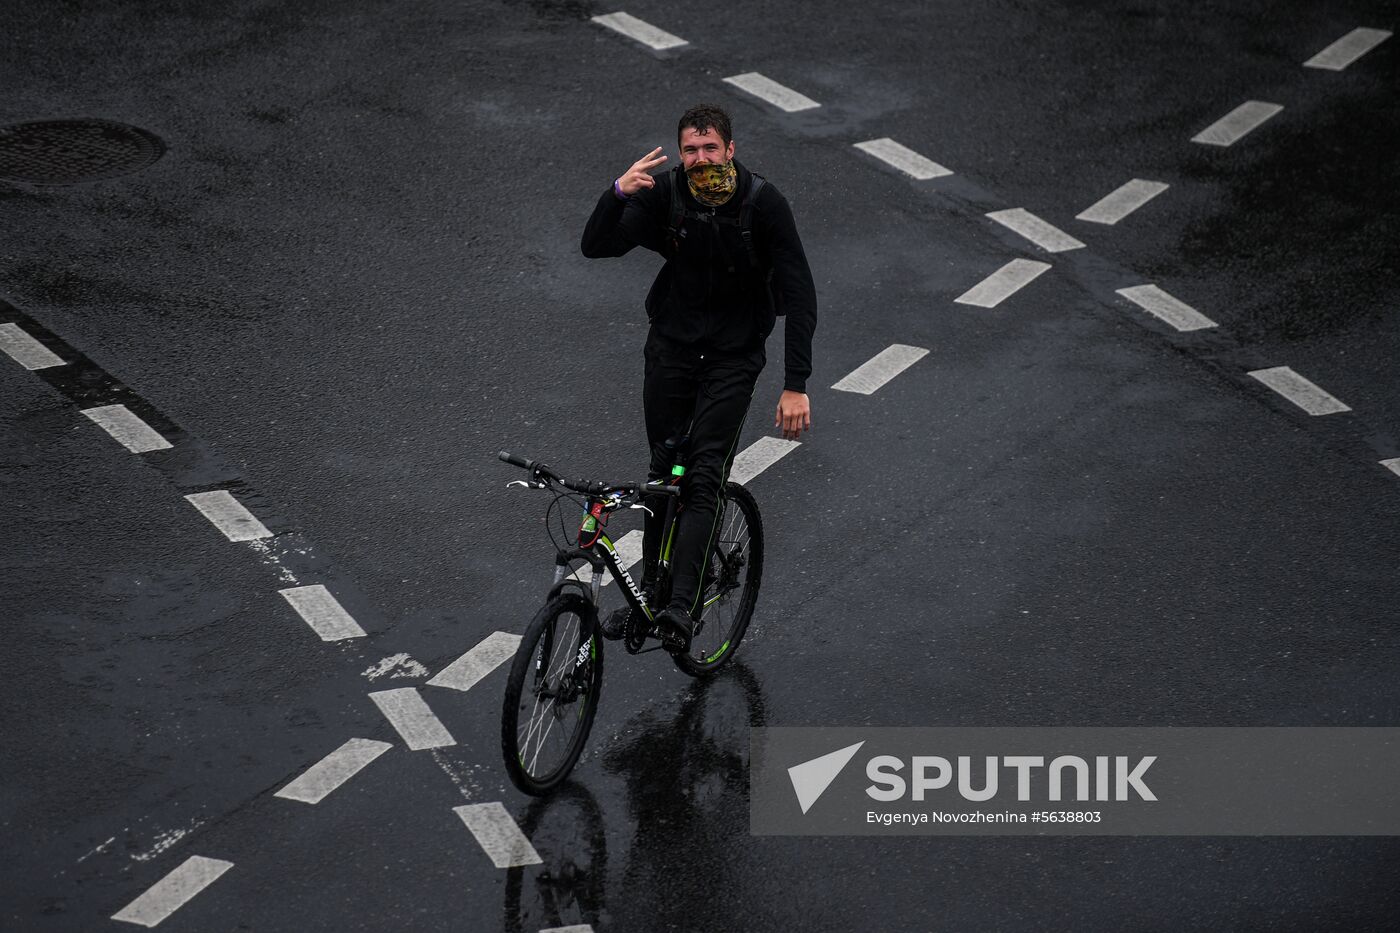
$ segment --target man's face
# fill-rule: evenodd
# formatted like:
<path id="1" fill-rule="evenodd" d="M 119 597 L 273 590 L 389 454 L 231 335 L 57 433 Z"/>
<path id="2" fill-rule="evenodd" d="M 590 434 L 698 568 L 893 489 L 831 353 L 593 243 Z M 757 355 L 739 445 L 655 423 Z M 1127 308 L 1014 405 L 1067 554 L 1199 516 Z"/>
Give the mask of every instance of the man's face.
<path id="1" fill-rule="evenodd" d="M 686 170 L 699 163 L 718 164 L 726 162 L 733 158 L 734 144 L 732 139 L 726 146 L 713 127 L 707 129 L 703 134 L 690 127 L 686 127 L 682 132 L 679 142 L 682 164 Z"/>

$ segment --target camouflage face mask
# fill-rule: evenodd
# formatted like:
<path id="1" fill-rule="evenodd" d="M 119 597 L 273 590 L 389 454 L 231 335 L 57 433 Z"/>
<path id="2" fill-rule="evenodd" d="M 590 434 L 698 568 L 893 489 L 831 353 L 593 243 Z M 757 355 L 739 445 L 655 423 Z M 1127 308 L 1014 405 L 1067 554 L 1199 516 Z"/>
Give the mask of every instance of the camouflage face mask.
<path id="1" fill-rule="evenodd" d="M 700 203 L 713 207 L 719 206 L 727 202 L 733 195 L 737 187 L 737 172 L 731 159 L 721 164 L 698 163 L 686 171 L 688 186 L 691 193 Z"/>

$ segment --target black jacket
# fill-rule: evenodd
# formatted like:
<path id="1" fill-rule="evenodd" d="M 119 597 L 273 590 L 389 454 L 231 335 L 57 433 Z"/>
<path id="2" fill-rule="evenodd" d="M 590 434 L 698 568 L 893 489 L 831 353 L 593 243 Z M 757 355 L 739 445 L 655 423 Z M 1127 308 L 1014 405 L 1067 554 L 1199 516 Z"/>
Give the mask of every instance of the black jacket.
<path id="1" fill-rule="evenodd" d="M 657 252 L 667 259 L 646 297 L 646 310 L 655 330 L 668 340 L 722 352 L 742 352 L 760 347 L 775 325 L 774 299 L 765 270 L 772 269 L 771 286 L 785 314 L 785 388 L 804 393 L 811 370 L 811 343 L 816 321 L 816 296 L 812 277 L 788 202 L 767 179 L 754 204 L 752 227 L 761 270 L 752 270 L 737 226 L 684 221 L 677 254 L 668 235 L 672 184 L 676 183 L 675 169 L 654 176 L 656 184 L 622 201 L 610 186 L 600 198 L 585 227 L 580 248 L 587 258 L 620 257 L 638 245 Z M 737 216 L 753 175 L 735 159 L 739 187 L 729 201 L 714 210 L 720 215 Z M 694 200 L 683 178 L 679 182 L 683 206 L 696 212 L 711 210 Z"/>

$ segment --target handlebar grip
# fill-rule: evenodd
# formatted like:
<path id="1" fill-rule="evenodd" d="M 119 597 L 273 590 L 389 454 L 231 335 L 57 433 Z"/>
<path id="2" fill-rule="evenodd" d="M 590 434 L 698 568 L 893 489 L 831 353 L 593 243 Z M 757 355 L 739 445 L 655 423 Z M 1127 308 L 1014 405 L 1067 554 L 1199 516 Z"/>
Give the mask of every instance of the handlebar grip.
<path id="1" fill-rule="evenodd" d="M 498 459 L 527 470 L 533 470 L 534 461 L 514 455 L 502 449 L 498 454 Z"/>

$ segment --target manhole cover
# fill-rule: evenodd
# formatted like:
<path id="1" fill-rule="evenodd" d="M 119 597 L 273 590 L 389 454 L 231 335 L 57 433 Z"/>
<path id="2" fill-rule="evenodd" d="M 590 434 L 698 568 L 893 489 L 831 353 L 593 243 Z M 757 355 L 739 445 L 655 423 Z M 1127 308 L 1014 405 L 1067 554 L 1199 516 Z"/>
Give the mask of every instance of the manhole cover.
<path id="1" fill-rule="evenodd" d="M 140 170 L 158 160 L 166 149 L 160 138 L 139 128 L 102 120 L 63 120 L 22 123 L 0 127 L 0 180 L 42 185 L 62 185 L 111 178 Z"/>

